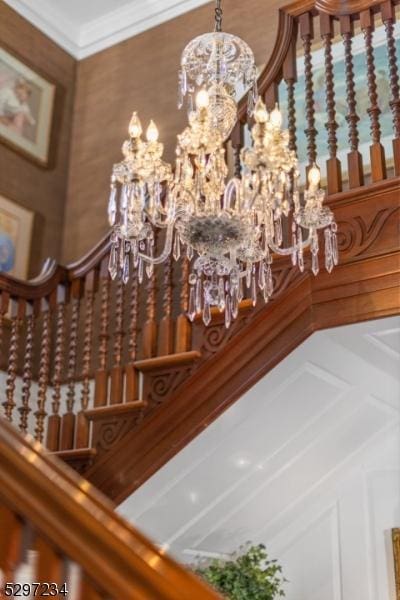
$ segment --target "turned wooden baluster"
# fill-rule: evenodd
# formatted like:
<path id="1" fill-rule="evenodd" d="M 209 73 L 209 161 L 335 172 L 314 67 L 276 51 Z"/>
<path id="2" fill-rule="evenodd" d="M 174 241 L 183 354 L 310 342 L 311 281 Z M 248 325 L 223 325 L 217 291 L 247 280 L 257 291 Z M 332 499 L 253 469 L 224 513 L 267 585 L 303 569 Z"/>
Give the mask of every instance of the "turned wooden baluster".
<path id="1" fill-rule="evenodd" d="M 393 114 L 393 124 L 394 132 L 393 147 L 394 167 L 395 175 L 400 175 L 400 98 L 399 75 L 396 50 L 396 44 L 394 36 L 395 10 L 391 0 L 387 0 L 381 4 L 381 13 L 386 32 L 389 67 L 389 75 L 391 94 L 390 106 Z"/>
<path id="2" fill-rule="evenodd" d="M 244 128 L 242 123 L 238 120 L 235 125 L 231 133 L 230 137 L 233 151 L 234 165 L 234 176 L 237 178 L 241 178 L 241 165 L 240 152 L 243 147 L 244 143 Z"/>
<path id="3" fill-rule="evenodd" d="M 56 551 L 55 547 L 44 538 L 38 537 L 35 541 L 35 550 L 37 554 L 37 561 L 36 566 L 35 581 L 54 583 L 60 586 L 65 582 L 64 573 L 63 557 Z"/>
<path id="4" fill-rule="evenodd" d="M 106 596 L 101 593 L 91 581 L 90 579 L 83 575 L 80 585 L 79 595 L 77 600 L 103 600 Z"/>
<path id="5" fill-rule="evenodd" d="M 66 318 L 66 290 L 64 286 L 58 286 L 56 300 L 57 304 L 56 319 L 56 334 L 54 354 L 54 368 L 52 382 L 53 389 L 52 400 L 52 415 L 48 418 L 47 437 L 46 447 L 51 451 L 55 451 L 59 450 L 60 441 L 61 419 L 60 413 L 61 389 L 64 362 L 65 342 Z"/>
<path id="6" fill-rule="evenodd" d="M 107 363 L 109 332 L 109 324 L 110 318 L 109 314 L 111 281 L 109 276 L 108 267 L 108 257 L 102 261 L 100 271 L 100 326 L 99 339 L 98 362 L 98 368 L 95 377 L 95 391 L 94 406 L 97 407 L 106 405 L 108 397 L 108 378 Z"/>
<path id="7" fill-rule="evenodd" d="M 132 273 L 131 282 L 131 291 L 128 334 L 129 338 L 128 347 L 129 361 L 125 368 L 126 382 L 126 402 L 134 402 L 137 398 L 137 390 L 136 371 L 134 366 L 137 356 L 137 345 L 138 339 L 137 332 L 138 310 L 138 301 L 139 293 L 137 273 L 136 271 Z"/>
<path id="8" fill-rule="evenodd" d="M 327 121 L 325 125 L 328 135 L 328 146 L 329 158 L 326 162 L 327 168 L 327 188 L 328 194 L 339 193 L 342 189 L 341 163 L 337 157 L 337 136 L 336 132 L 338 125 L 336 118 L 334 81 L 333 59 L 332 54 L 332 40 L 334 36 L 333 18 L 328 13 L 320 12 L 320 31 L 324 44 L 326 99 Z"/>
<path id="9" fill-rule="evenodd" d="M 8 361 L 8 352 L 3 348 L 4 342 L 3 338 L 4 330 L 4 325 L 5 315 L 8 310 L 10 299 L 10 295 L 6 292 L 2 292 L 0 300 L 0 368 L 6 368 Z"/>
<path id="10" fill-rule="evenodd" d="M 346 88 L 346 96 L 348 111 L 346 118 L 349 129 L 348 139 L 350 148 L 350 152 L 347 155 L 349 186 L 351 188 L 362 186 L 364 181 L 362 155 L 359 151 L 359 143 L 358 122 L 360 119 L 357 113 L 356 91 L 355 90 L 354 69 L 352 49 L 352 39 L 354 35 L 354 26 L 353 21 L 349 15 L 340 16 L 340 29 L 344 44 L 345 58 Z"/>
<path id="11" fill-rule="evenodd" d="M 70 290 L 70 303 L 71 311 L 69 321 L 69 346 L 67 364 L 67 395 L 66 404 L 67 412 L 62 416 L 61 431 L 61 437 L 60 450 L 68 450 L 74 448 L 75 420 L 75 415 L 74 411 L 75 397 L 76 370 L 77 360 L 79 319 L 80 311 L 80 302 L 82 286 L 81 280 L 77 279 L 72 282 Z"/>
<path id="12" fill-rule="evenodd" d="M 170 255 L 164 264 L 163 306 L 163 316 L 161 320 L 159 328 L 158 351 L 158 355 L 161 356 L 171 354 L 173 350 L 173 331 L 172 308 L 172 258 Z"/>
<path id="13" fill-rule="evenodd" d="M 370 10 L 365 10 L 360 13 L 360 21 L 365 41 L 368 91 L 370 105 L 367 111 L 370 117 L 371 127 L 370 126 L 372 143 L 370 147 L 371 169 L 371 173 L 372 181 L 379 181 L 386 178 L 386 168 L 384 148 L 381 143 L 381 132 L 379 118 L 381 111 L 378 104 L 378 97 L 375 70 L 374 53 L 372 41 L 374 28 L 374 16 Z"/>
<path id="14" fill-rule="evenodd" d="M 180 313 L 177 319 L 176 323 L 175 352 L 178 353 L 189 351 L 191 344 L 191 324 L 187 316 L 189 293 L 189 285 L 188 281 L 189 271 L 189 261 L 185 256 L 181 261 L 181 279 L 180 283 L 181 287 L 180 294 Z"/>
<path id="15" fill-rule="evenodd" d="M 124 383 L 122 361 L 123 344 L 124 334 L 123 326 L 124 308 L 125 285 L 122 280 L 117 281 L 116 296 L 114 330 L 113 365 L 111 372 L 111 396 L 110 400 L 111 404 L 118 404 L 123 402 L 123 393 Z"/>
<path id="16" fill-rule="evenodd" d="M 289 135 L 289 148 L 297 153 L 296 120 L 295 93 L 295 85 L 297 81 L 297 72 L 296 49 L 297 32 L 291 43 L 283 65 L 283 78 L 286 84 L 287 94 L 287 119 Z"/>
<path id="17" fill-rule="evenodd" d="M 148 279 L 148 282 L 146 288 L 147 295 L 146 302 L 146 321 L 144 324 L 142 334 L 142 355 L 144 359 L 154 357 L 156 354 L 157 332 L 156 315 L 155 316 L 156 306 L 156 295 L 157 291 L 156 276 L 156 268 L 153 273 Z"/>
<path id="18" fill-rule="evenodd" d="M 311 14 L 307 12 L 299 16 L 300 34 L 303 43 L 304 55 L 305 98 L 305 108 L 307 127 L 305 131 L 307 142 L 308 170 L 315 162 L 317 154 L 316 139 L 317 131 L 315 127 L 314 92 L 313 88 L 312 67 L 312 56 L 311 52 L 312 42 L 314 36 L 313 25 L 313 18 Z"/>
<path id="19" fill-rule="evenodd" d="M 86 417 L 85 412 L 88 408 L 90 396 L 90 374 L 92 351 L 93 321 L 94 309 L 94 300 L 97 284 L 97 274 L 95 270 L 91 270 L 85 277 L 85 309 L 84 332 L 81 378 L 82 376 L 81 399 L 81 409 L 77 415 L 76 437 L 75 448 L 85 448 L 89 446 L 90 423 Z"/>
<path id="20" fill-rule="evenodd" d="M 16 405 L 14 396 L 15 392 L 15 384 L 18 366 L 18 356 L 20 332 L 25 311 L 25 302 L 21 300 L 11 300 L 11 333 L 9 350 L 8 363 L 5 394 L 6 398 L 3 404 L 5 411 L 5 417 L 11 422 L 13 419 L 13 410 Z"/>
<path id="21" fill-rule="evenodd" d="M 38 441 L 43 442 L 44 430 L 44 423 L 47 415 L 46 408 L 47 392 L 49 380 L 50 364 L 51 338 L 51 304 L 55 298 L 48 299 L 44 298 L 41 302 L 42 322 L 42 333 L 40 343 L 40 352 L 39 373 L 38 382 L 37 409 L 35 413 L 36 420 L 35 437 Z"/>
<path id="22" fill-rule="evenodd" d="M 1 573 L 0 582 L 14 582 L 14 573 L 20 562 L 22 553 L 23 529 L 23 524 L 13 512 L 3 505 L 0 508 L 0 575 Z M 1 587 L 0 592 L 1 595 Z"/>
<path id="23" fill-rule="evenodd" d="M 279 101 L 279 88 L 278 83 L 274 82 L 268 87 L 268 88 L 264 94 L 264 101 L 267 109 L 270 111 L 274 109 L 276 105 Z"/>
<path id="24" fill-rule="evenodd" d="M 24 361 L 22 374 L 21 405 L 18 409 L 20 416 L 20 431 L 25 434 L 28 432 L 28 418 L 31 411 L 30 404 L 32 377 L 32 370 L 34 343 L 35 327 L 36 317 L 39 307 L 38 301 L 33 304 L 31 303 L 27 303 L 26 308 L 26 335 Z"/>

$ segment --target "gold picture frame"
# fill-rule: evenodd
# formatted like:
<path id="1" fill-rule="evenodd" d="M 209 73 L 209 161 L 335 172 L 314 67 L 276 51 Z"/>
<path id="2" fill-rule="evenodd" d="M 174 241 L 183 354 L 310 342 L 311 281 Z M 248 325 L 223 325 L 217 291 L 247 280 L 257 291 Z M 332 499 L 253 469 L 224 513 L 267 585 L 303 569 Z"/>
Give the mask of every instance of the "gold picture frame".
<path id="1" fill-rule="evenodd" d="M 0 272 L 6 273 L 20 279 L 26 279 L 28 275 L 29 271 L 30 251 L 34 217 L 33 212 L 0 195 Z"/>
<path id="2" fill-rule="evenodd" d="M 393 528 L 392 531 L 392 538 L 393 548 L 394 564 L 395 582 L 396 596 L 396 600 L 400 600 L 400 528 Z"/>
<path id="3" fill-rule="evenodd" d="M 14 150 L 44 167 L 49 166 L 51 136 L 56 90 L 55 84 L 2 45 L 0 49 L 0 141 Z"/>

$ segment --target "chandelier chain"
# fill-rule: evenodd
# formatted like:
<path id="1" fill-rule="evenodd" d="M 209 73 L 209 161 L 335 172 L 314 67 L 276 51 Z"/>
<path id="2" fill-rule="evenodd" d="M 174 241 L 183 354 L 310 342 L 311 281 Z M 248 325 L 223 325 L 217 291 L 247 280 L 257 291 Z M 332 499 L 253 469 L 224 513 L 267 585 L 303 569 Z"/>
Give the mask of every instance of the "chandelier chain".
<path id="1" fill-rule="evenodd" d="M 221 5 L 221 0 L 216 0 L 215 17 L 215 31 L 217 32 L 221 32 L 222 30 L 222 23 L 223 11 Z"/>

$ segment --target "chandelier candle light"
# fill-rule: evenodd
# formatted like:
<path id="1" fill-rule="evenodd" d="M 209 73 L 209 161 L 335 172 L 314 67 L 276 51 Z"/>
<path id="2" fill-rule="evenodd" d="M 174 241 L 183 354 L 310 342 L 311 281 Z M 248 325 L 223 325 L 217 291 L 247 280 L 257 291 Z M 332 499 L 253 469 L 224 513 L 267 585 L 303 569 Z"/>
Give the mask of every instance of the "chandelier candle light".
<path id="1" fill-rule="evenodd" d="M 190 96 L 199 86 L 194 107 L 190 107 L 187 128 L 178 136 L 175 170 L 162 160 L 163 146 L 158 140 L 158 130 L 152 120 L 146 131 L 146 140 L 142 140 L 142 126 L 135 112 L 129 126 L 130 139 L 124 142 L 122 149 L 124 160 L 113 167 L 108 214 L 112 230 L 109 269 L 112 278 L 120 277 L 127 284 L 133 267 L 141 284 L 145 273 L 151 278 L 155 265 L 163 263 L 171 255 L 178 261 L 183 251 L 191 262 L 188 316 L 192 321 L 199 312 L 207 326 L 211 321 L 211 308 L 216 307 L 224 313 L 226 328 L 237 317 L 240 303 L 244 296 L 244 284 L 248 288 L 254 306 L 260 290 L 267 303 L 273 292 L 272 262 L 274 255 L 290 256 L 294 267 L 304 270 L 304 248 L 311 247 L 312 272 L 317 276 L 319 269 L 319 231 L 324 230 L 325 265 L 329 273 L 338 261 L 336 226 L 332 212 L 322 204 L 326 194 L 320 187 L 320 172 L 316 164 L 308 170 L 308 186 L 301 201 L 298 185 L 299 174 L 297 157 L 289 147 L 289 132 L 282 129 L 282 115 L 277 106 L 269 113 L 260 97 L 253 103 L 256 88 L 254 57 L 248 46 L 241 39 L 221 32 L 222 9 L 217 1 L 215 32 L 200 36 L 188 44 L 182 56 L 179 89 L 179 105 L 187 92 Z M 224 144 L 236 120 L 235 85 L 239 80 L 251 86 L 249 108 L 255 122 L 251 130 L 252 147 L 241 149 L 242 176 L 229 179 Z M 157 230 L 165 230 L 164 247 L 156 256 L 155 239 Z M 291 224 L 291 246 L 285 246 L 283 239 L 284 220 Z"/>

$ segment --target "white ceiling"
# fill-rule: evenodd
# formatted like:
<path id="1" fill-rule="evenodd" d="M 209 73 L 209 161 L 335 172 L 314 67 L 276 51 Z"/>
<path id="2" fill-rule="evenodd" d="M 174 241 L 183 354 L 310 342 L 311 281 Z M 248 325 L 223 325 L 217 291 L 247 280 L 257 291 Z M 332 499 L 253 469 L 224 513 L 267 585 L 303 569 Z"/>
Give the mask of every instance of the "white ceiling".
<path id="1" fill-rule="evenodd" d="M 369 591 L 340 595 L 335 577 L 342 577 L 344 571 L 339 562 L 337 531 L 347 530 L 346 519 L 356 523 L 361 509 L 353 488 L 358 480 L 369 511 L 378 511 L 365 531 L 344 541 L 343 553 L 354 552 L 345 566 L 351 565 L 350 578 L 359 552 L 373 552 L 362 538 L 382 524 L 400 526 L 400 485 L 388 469 L 392 468 L 398 478 L 400 434 L 400 318 L 395 317 L 318 332 L 308 339 L 121 505 L 120 511 L 145 532 L 183 561 L 191 562 L 194 556 L 227 555 L 247 541 L 265 542 L 273 555 L 281 560 L 298 586 L 288 589 L 288 600 L 322 600 L 350 598 L 388 598 Z M 313 562 L 327 560 L 324 569 L 333 573 L 329 591 L 327 576 L 313 572 Z M 373 499 L 383 485 L 389 490 L 383 508 L 376 508 Z M 388 568 L 384 565 L 379 576 L 387 579 L 376 584 L 382 591 L 388 587 Z M 301 569 L 308 570 L 310 582 L 300 578 Z M 312 591 L 308 585 L 316 579 L 321 582 Z M 299 566 L 300 555 L 307 557 L 307 564 Z M 375 585 L 371 578 L 356 585 Z M 328 544 L 325 535 L 336 532 Z M 376 538 L 383 544 L 380 528 Z M 353 548 L 356 543 L 362 544 L 358 550 Z"/>
<path id="2" fill-rule="evenodd" d="M 81 59 L 180 15 L 206 3 L 210 0 L 5 0 L 6 3 L 76 58 Z"/>

